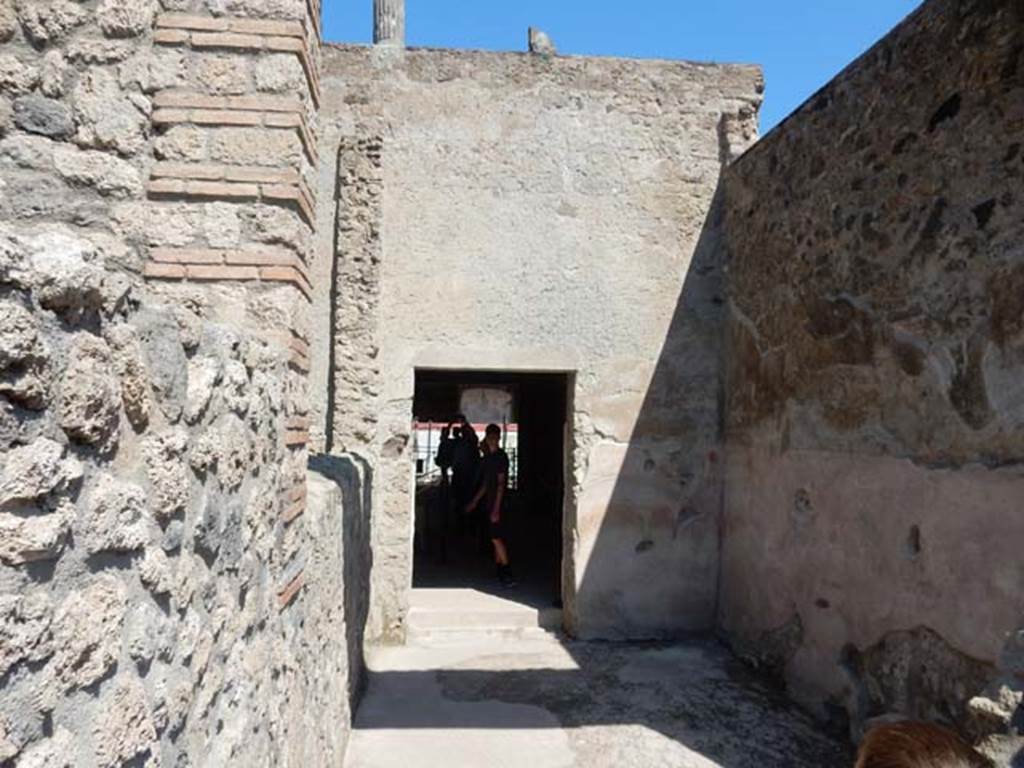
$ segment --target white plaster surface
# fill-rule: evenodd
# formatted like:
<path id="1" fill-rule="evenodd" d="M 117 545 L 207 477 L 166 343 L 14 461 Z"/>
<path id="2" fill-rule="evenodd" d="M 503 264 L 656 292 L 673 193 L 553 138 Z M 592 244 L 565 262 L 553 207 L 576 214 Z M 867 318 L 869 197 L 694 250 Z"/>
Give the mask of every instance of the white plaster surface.
<path id="1" fill-rule="evenodd" d="M 327 146 L 350 135 L 381 137 L 378 297 L 369 322 L 379 350 L 373 360 L 376 424 L 375 593 L 371 635 L 400 636 L 411 565 L 408 435 L 416 367 L 575 372 L 574 444 L 566 499 L 567 626 L 579 635 L 649 637 L 712 627 L 714 614 L 717 478 L 705 468 L 718 442 L 718 340 L 721 315 L 712 203 L 723 158 L 729 151 L 726 121 L 754 124 L 761 77 L 757 67 L 440 51 L 328 48 L 325 52 Z M 343 337 L 336 342 L 336 366 L 344 366 L 352 355 Z M 339 209 L 342 233 L 366 214 Z M 363 258 L 359 253 L 340 252 L 338 261 Z M 338 399 L 335 413 L 343 414 L 349 403 Z M 615 469 L 624 453 L 629 470 Z"/>

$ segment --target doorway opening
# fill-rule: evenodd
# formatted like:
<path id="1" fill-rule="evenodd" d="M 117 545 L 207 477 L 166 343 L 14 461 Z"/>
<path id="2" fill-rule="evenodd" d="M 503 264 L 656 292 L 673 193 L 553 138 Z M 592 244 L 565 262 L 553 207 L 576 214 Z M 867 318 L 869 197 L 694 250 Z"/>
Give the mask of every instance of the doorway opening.
<path id="1" fill-rule="evenodd" d="M 561 607 L 563 531 L 571 374 L 487 371 L 417 370 L 415 376 L 413 447 L 416 483 L 413 587 L 420 589 L 469 588 L 541 609 Z M 504 525 L 516 586 L 509 588 L 499 584 L 483 506 L 469 514 L 461 500 L 468 488 L 479 487 L 480 476 L 467 480 L 448 467 L 442 442 L 454 438 L 454 421 L 462 414 L 481 443 L 488 423 L 502 427 L 501 446 L 509 458 L 508 491 Z"/>

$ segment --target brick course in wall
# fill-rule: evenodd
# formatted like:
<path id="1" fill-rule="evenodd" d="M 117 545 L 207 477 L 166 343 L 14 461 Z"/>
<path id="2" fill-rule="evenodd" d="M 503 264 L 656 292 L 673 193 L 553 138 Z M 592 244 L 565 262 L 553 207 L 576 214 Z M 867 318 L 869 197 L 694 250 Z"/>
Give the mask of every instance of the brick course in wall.
<path id="1" fill-rule="evenodd" d="M 320 101 L 317 66 L 318 22 L 307 20 L 238 17 L 169 12 L 156 15 L 153 40 L 156 45 L 186 50 L 196 72 L 208 63 L 213 76 L 193 82 L 191 88 L 176 87 L 159 91 L 153 96 L 153 123 L 157 130 L 189 129 L 210 134 L 221 128 L 249 128 L 257 131 L 249 137 L 253 162 L 246 165 L 244 153 L 235 152 L 231 162 L 214 162 L 200 150 L 153 164 L 145 189 L 150 200 L 179 202 L 196 207 L 208 202 L 279 207 L 296 214 L 309 234 L 315 227 L 315 198 L 305 178 L 317 164 L 316 141 L 310 125 Z M 251 242 L 243 236 L 233 248 L 190 247 L 153 249 L 143 272 L 148 279 L 189 283 L 235 282 L 277 284 L 292 287 L 308 302 L 313 295 L 307 267 L 308 253 Z M 303 72 L 305 86 L 296 94 L 258 93 L 258 78 L 237 84 L 228 69 L 258 69 L 263 58 L 277 54 L 293 55 Z M 267 165 L 262 151 L 261 132 L 268 136 L 278 132 L 293 132 L 301 143 L 303 155 Z M 309 370 L 308 349 L 288 341 L 289 353 L 295 375 L 305 375 Z M 288 428 L 284 442 L 291 450 L 303 450 L 308 442 L 308 429 Z M 225 94 L 217 89 L 239 91 Z"/>

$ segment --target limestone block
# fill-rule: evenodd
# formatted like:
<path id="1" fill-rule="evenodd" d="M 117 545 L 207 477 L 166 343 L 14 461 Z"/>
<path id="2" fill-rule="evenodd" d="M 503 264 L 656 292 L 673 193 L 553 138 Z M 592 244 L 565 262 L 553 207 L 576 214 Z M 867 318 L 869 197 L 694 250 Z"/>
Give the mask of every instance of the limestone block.
<path id="1" fill-rule="evenodd" d="M 46 308 L 56 311 L 76 309 L 96 309 L 103 305 L 102 285 L 104 274 L 102 266 L 96 263 L 95 250 L 92 244 L 66 228 L 57 227 L 23 239 L 34 283 L 34 292 L 40 304 Z"/>
<path id="2" fill-rule="evenodd" d="M 222 387 L 222 396 L 228 408 L 240 416 L 245 415 L 249 408 L 250 401 L 248 372 L 244 364 L 239 361 L 230 360 L 225 363 L 224 381 Z"/>
<path id="3" fill-rule="evenodd" d="M 76 748 L 77 740 L 72 733 L 63 727 L 58 727 L 54 735 L 30 746 L 22 755 L 18 763 L 18 768 L 76 768 L 77 763 Z"/>
<path id="4" fill-rule="evenodd" d="M 122 87 L 126 89 L 136 87 L 144 93 L 153 93 L 159 90 L 184 86 L 185 57 L 179 49 L 146 49 L 133 56 L 119 67 L 119 81 Z"/>
<path id="5" fill-rule="evenodd" d="M 223 366 L 221 360 L 215 357 L 203 356 L 190 360 L 188 366 L 188 393 L 185 411 L 185 418 L 187 422 L 194 423 L 200 419 L 206 411 L 214 392 L 214 389 L 221 379 L 223 371 Z"/>
<path id="6" fill-rule="evenodd" d="M 68 138 L 74 133 L 74 124 L 70 108 L 60 101 L 36 95 L 19 97 L 13 104 L 15 125 L 26 132 L 59 139 Z"/>
<path id="7" fill-rule="evenodd" d="M 201 629 L 201 621 L 195 610 L 189 607 L 183 620 L 180 624 L 176 640 L 176 659 L 185 663 L 191 659 L 195 651 Z"/>
<path id="8" fill-rule="evenodd" d="M 7 400 L 28 410 L 37 411 L 45 410 L 51 399 L 49 370 L 45 361 L 31 360 L 23 365 L 8 370 L 0 379 L 0 395 L 4 396 Z"/>
<path id="9" fill-rule="evenodd" d="M 53 140 L 42 136 L 17 134 L 8 137 L 0 141 L 0 160 L 2 164 L 37 170 L 48 170 L 52 168 Z"/>
<path id="10" fill-rule="evenodd" d="M 217 16 L 224 15 L 234 15 L 246 17 L 268 18 L 298 21 L 303 21 L 307 11 L 302 3 L 291 0 L 206 0 L 206 4 L 212 14 Z"/>
<path id="11" fill-rule="evenodd" d="M 50 657 L 54 651 L 52 643 L 51 620 L 53 610 L 49 599 L 44 593 L 35 592 L 24 595 L 0 595 L 0 677 L 4 677 L 14 665 L 24 660 L 35 662 L 43 661 Z"/>
<path id="12" fill-rule="evenodd" d="M 39 335 L 38 322 L 35 316 L 20 303 L 8 300 L 0 300 L 0 370 L 23 363 L 32 358 L 48 358 L 48 351 Z"/>
<path id="13" fill-rule="evenodd" d="M 241 420 L 233 414 L 229 414 L 210 427 L 196 443 L 190 455 L 190 463 L 196 471 L 214 471 L 224 488 L 231 489 L 238 488 L 251 466 L 253 449 L 249 431 Z"/>
<path id="14" fill-rule="evenodd" d="M 57 49 L 53 49 L 46 52 L 43 58 L 40 69 L 40 90 L 46 97 L 59 98 L 65 94 L 65 85 L 70 68 L 61 51 Z"/>
<path id="15" fill-rule="evenodd" d="M 277 207 L 262 205 L 255 205 L 243 216 L 250 224 L 253 238 L 264 243 L 285 245 L 299 253 L 305 253 L 308 246 L 308 231 L 297 215 L 290 211 Z"/>
<path id="16" fill-rule="evenodd" d="M 180 306 L 174 308 L 175 319 L 178 325 L 182 343 L 185 349 L 191 351 L 195 350 L 201 342 L 203 319 L 192 306 Z"/>
<path id="17" fill-rule="evenodd" d="M 224 128 L 213 132 L 210 141 L 210 159 L 232 164 L 278 166 L 283 165 L 295 165 L 300 162 L 303 156 L 302 144 L 294 130 L 269 130 L 261 128 Z"/>
<path id="18" fill-rule="evenodd" d="M 162 549 L 154 548 L 147 548 L 144 556 L 139 565 L 139 572 L 142 583 L 156 595 L 168 594 L 174 585 L 171 562 Z"/>
<path id="19" fill-rule="evenodd" d="M 55 491 L 62 490 L 82 476 L 82 468 L 79 462 L 71 457 L 65 458 L 63 446 L 47 438 L 40 438 L 27 445 L 8 451 L 0 471 L 0 508 L 19 503 L 31 502 Z"/>
<path id="20" fill-rule="evenodd" d="M 81 537 L 90 553 L 107 551 L 128 552 L 142 548 L 149 539 L 149 528 L 145 493 L 139 486 L 121 481 L 103 472 L 95 479 L 82 525 Z"/>
<path id="21" fill-rule="evenodd" d="M 260 57 L 255 68 L 255 77 L 256 87 L 259 91 L 277 93 L 291 93 L 300 92 L 307 87 L 304 71 L 297 57 L 290 54 L 273 54 Z"/>
<path id="22" fill-rule="evenodd" d="M 8 735 L 7 729 L 2 720 L 0 720 L 0 762 L 12 760 L 20 751 L 20 747 L 14 743 Z"/>
<path id="23" fill-rule="evenodd" d="M 102 0 L 97 8 L 96 13 L 97 20 L 103 33 L 109 37 L 117 38 L 138 36 L 151 27 L 153 22 L 156 9 L 154 0 Z"/>
<path id="24" fill-rule="evenodd" d="M 7 97 L 0 96 L 0 137 L 6 136 L 10 132 L 14 122 L 13 104 Z"/>
<path id="25" fill-rule="evenodd" d="M 123 681 L 104 704 L 103 713 L 97 725 L 94 736 L 96 747 L 96 764 L 102 768 L 118 768 L 155 745 L 156 733 L 145 691 L 138 680 Z"/>
<path id="26" fill-rule="evenodd" d="M 158 654 L 166 658 L 173 645 L 174 634 L 172 622 L 164 618 L 160 611 L 149 603 L 140 603 L 133 607 L 126 618 L 125 629 L 125 642 L 128 653 L 134 661 L 146 664 L 151 663 Z"/>
<path id="27" fill-rule="evenodd" d="M 193 686 L 188 682 L 182 681 L 170 687 L 166 700 L 167 729 L 173 733 L 180 730 L 187 716 L 193 700 Z"/>
<path id="28" fill-rule="evenodd" d="M 251 77 L 247 60 L 239 56 L 225 55 L 208 55 L 195 60 L 193 66 L 193 76 L 196 83 L 203 92 L 213 95 L 240 95 L 248 92 L 252 89 Z"/>
<path id="29" fill-rule="evenodd" d="M 66 55 L 69 60 L 77 64 L 94 65 L 106 65 L 115 64 L 127 60 L 137 49 L 136 43 L 92 38 L 80 38 L 72 41 L 66 49 Z"/>
<path id="30" fill-rule="evenodd" d="M 219 553 L 224 527 L 222 512 L 223 501 L 220 497 L 208 495 L 204 499 L 195 524 L 194 539 L 194 546 L 196 553 L 210 560 L 215 559 Z"/>
<path id="31" fill-rule="evenodd" d="M 135 429 L 142 430 L 148 425 L 152 408 L 149 378 L 142 348 L 131 326 L 125 324 L 106 329 L 107 338 L 112 350 L 114 368 L 119 378 L 123 404 L 129 421 Z"/>
<path id="32" fill-rule="evenodd" d="M 106 676 L 116 663 L 119 654 L 121 633 L 124 620 L 126 599 L 125 588 L 115 576 L 101 574 L 85 590 L 73 591 L 59 607 L 53 621 L 55 655 L 50 664 L 56 681 L 66 691 L 91 685 Z"/>
<path id="33" fill-rule="evenodd" d="M 190 493 L 190 484 L 184 456 L 188 440 L 187 432 L 182 429 L 173 429 L 151 436 L 145 441 L 143 452 L 148 476 L 152 490 L 150 495 L 153 511 L 159 520 L 165 521 L 184 512 L 188 504 Z"/>
<path id="34" fill-rule="evenodd" d="M 33 43 L 41 45 L 57 42 L 71 30 L 85 22 L 89 16 L 85 8 L 69 0 L 16 0 L 17 13 L 26 34 Z"/>
<path id="35" fill-rule="evenodd" d="M 76 336 L 70 355 L 70 361 L 61 381 L 59 412 L 60 424 L 65 433 L 74 440 L 103 448 L 111 447 L 119 428 L 121 396 L 119 384 L 113 373 L 112 355 L 108 345 L 99 337 L 84 333 Z"/>
<path id="36" fill-rule="evenodd" d="M 113 75 L 102 69 L 91 69 L 81 77 L 72 94 L 74 109 L 78 130 L 75 141 L 82 146 L 114 150 L 123 155 L 133 155 L 145 146 L 148 121 L 147 117 L 130 98 L 124 95 Z"/>
<path id="37" fill-rule="evenodd" d="M 174 520 L 165 529 L 163 538 L 161 542 L 161 547 L 165 552 L 170 553 L 176 552 L 180 550 L 184 540 L 184 524 L 179 520 Z"/>
<path id="38" fill-rule="evenodd" d="M 135 315 L 134 324 L 145 358 L 150 382 L 158 404 L 169 421 L 174 422 L 180 418 L 186 401 L 188 381 L 188 366 L 180 336 L 177 320 L 172 312 L 163 310 L 148 310 Z"/>
<path id="39" fill-rule="evenodd" d="M 159 206 L 142 203 L 124 203 L 113 207 L 112 217 L 119 234 L 134 242 L 156 247 L 165 247 L 183 246 L 192 243 L 200 224 L 199 211 L 185 205 L 173 205 Z"/>
<path id="40" fill-rule="evenodd" d="M 70 530 L 70 506 L 62 505 L 57 511 L 50 514 L 25 516 L 13 514 L 0 513 L 0 561 L 8 565 L 17 566 L 33 562 L 57 559 L 63 550 Z"/>
<path id="41" fill-rule="evenodd" d="M 0 280 L 17 288 L 26 288 L 29 283 L 28 279 L 27 260 L 23 245 L 8 225 L 0 224 Z M 0 157 L 2 157 L 3 146 L 7 144 L 9 140 L 0 141 Z"/>
<path id="42" fill-rule="evenodd" d="M 142 191 L 142 183 L 138 171 L 129 163 L 105 152 L 76 150 L 72 147 L 60 147 L 54 153 L 54 164 L 60 176 L 73 185 L 91 186 L 102 194 L 120 198 L 139 196 Z"/>
<path id="43" fill-rule="evenodd" d="M 31 64 L 26 64 L 15 56 L 10 54 L 0 56 L 0 90 L 13 95 L 21 95 L 29 93 L 39 81 L 39 69 Z"/>
<path id="44" fill-rule="evenodd" d="M 13 0 L 0 0 L 0 43 L 9 41 L 14 35 L 18 28 L 18 21 L 14 6 Z"/>
<path id="45" fill-rule="evenodd" d="M 977 696 L 969 700 L 967 707 L 971 717 L 983 732 L 988 733 L 1006 730 L 1011 724 L 1014 716 L 1024 699 L 1024 695 L 1020 690 L 1016 690 L 1004 683 L 994 686 L 995 690 L 987 691 L 985 695 Z"/>
<path id="46" fill-rule="evenodd" d="M 237 211 L 237 206 L 224 203 L 211 203 L 204 206 L 203 228 L 208 246 L 216 248 L 233 248 L 238 246 L 241 239 L 241 224 Z"/>
<path id="47" fill-rule="evenodd" d="M 174 126 L 163 135 L 157 138 L 154 144 L 154 152 L 159 159 L 168 160 L 200 161 L 207 158 L 207 131 L 191 126 Z"/>

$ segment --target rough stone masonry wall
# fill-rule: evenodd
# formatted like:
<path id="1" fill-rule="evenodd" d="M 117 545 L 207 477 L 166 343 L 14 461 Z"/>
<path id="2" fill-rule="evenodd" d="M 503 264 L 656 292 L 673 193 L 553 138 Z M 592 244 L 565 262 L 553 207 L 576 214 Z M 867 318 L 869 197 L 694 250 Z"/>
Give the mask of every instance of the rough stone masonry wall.
<path id="1" fill-rule="evenodd" d="M 412 465 L 409 448 L 415 368 L 565 371 L 575 374 L 566 505 L 564 589 L 567 627 L 583 636 L 653 637 L 713 626 L 721 482 L 718 470 L 721 297 L 713 201 L 723 161 L 754 139 L 761 78 L 756 67 L 386 48 L 325 48 L 321 200 L 337 197 L 337 227 L 318 232 L 318 247 L 336 252 L 335 265 L 317 264 L 317 289 L 333 284 L 333 328 L 315 332 L 314 355 L 316 390 L 329 396 L 317 406 L 336 450 L 361 452 L 374 462 L 374 578 L 369 632 L 378 637 L 401 638 L 412 569 Z"/>
<path id="2" fill-rule="evenodd" d="M 727 428 L 728 461 L 720 623 L 745 652 L 780 667 L 796 697 L 817 707 L 848 714 L 855 723 L 889 710 L 1003 731 L 1020 699 L 1024 660 L 1024 210 L 1024 6 L 1015 0 L 931 0 L 733 165 L 726 177 L 729 293 Z M 967 704 L 989 681 L 1003 675 L 1008 686 Z"/>
<path id="3" fill-rule="evenodd" d="M 340 762 L 349 710 L 348 668 L 341 600 L 342 556 L 329 548 L 331 531 L 341 540 L 343 512 L 327 491 L 305 510 L 308 288 L 304 275 L 312 224 L 305 179 L 316 158 L 310 118 L 316 103 L 317 7 L 302 0 L 0 0 L 0 763 L 26 766 L 331 765 Z"/>

